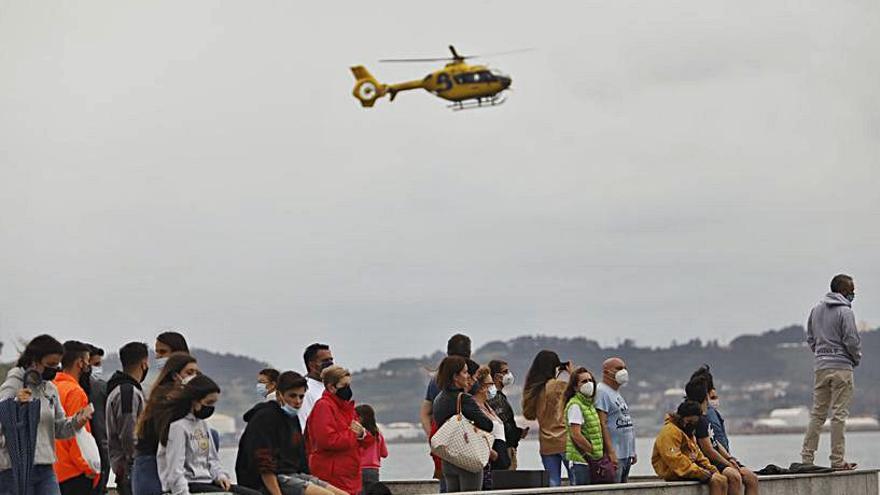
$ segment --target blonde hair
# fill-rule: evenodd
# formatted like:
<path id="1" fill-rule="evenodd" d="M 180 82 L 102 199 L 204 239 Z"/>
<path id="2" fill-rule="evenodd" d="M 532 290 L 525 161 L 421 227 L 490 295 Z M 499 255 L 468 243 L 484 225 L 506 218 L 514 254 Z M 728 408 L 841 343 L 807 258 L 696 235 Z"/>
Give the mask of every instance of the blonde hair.
<path id="1" fill-rule="evenodd" d="M 490 368 L 487 366 L 481 366 L 476 372 L 474 376 L 475 381 L 479 384 L 482 389 L 483 386 L 483 381 L 487 376 L 491 378 L 492 374 Z"/>
<path id="2" fill-rule="evenodd" d="M 336 386 L 345 376 L 351 376 L 349 370 L 337 365 L 326 367 L 321 373 L 321 379 L 325 386 L 330 385 Z"/>

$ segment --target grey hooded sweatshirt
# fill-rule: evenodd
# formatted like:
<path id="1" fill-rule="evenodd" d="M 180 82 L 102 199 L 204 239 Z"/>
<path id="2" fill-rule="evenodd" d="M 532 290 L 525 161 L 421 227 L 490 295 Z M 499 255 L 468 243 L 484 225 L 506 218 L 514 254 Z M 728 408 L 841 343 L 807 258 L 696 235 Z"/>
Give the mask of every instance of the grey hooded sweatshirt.
<path id="1" fill-rule="evenodd" d="M 841 294 L 832 292 L 825 295 L 823 299 L 812 309 L 807 324 L 807 342 L 814 354 L 814 367 L 816 371 L 826 369 L 836 369 L 851 370 L 858 365 L 862 356 L 861 341 L 856 325 L 854 313 L 851 307 L 851 302 Z"/>
<path id="2" fill-rule="evenodd" d="M 171 495 L 189 495 L 188 483 L 213 483 L 220 480 L 231 480 L 230 476 L 221 466 L 219 456 L 211 438 L 206 422 L 191 414 L 171 423 L 169 429 L 167 445 L 159 445 L 157 456 L 157 463 L 159 475 L 163 489 Z"/>
<path id="3" fill-rule="evenodd" d="M 76 434 L 76 426 L 73 418 L 68 418 L 61 404 L 58 391 L 54 383 L 43 381 L 39 386 L 31 387 L 32 400 L 40 400 L 40 418 L 38 427 L 34 461 L 34 465 L 52 465 L 56 462 L 55 449 L 55 440 L 71 438 Z M 16 366 L 9 370 L 6 379 L 0 387 L 0 401 L 9 400 L 14 400 L 24 383 L 25 369 Z M 0 428 L 0 472 L 12 468 L 10 457 L 6 447 L 4 432 Z"/>

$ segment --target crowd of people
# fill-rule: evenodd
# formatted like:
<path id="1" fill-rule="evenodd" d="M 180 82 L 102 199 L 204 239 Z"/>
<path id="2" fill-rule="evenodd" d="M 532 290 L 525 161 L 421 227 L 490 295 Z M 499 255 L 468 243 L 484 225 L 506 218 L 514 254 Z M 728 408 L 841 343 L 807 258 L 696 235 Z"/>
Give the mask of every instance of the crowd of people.
<path id="1" fill-rule="evenodd" d="M 223 391 L 201 368 L 181 333 L 165 332 L 156 338 L 152 361 L 147 343 L 129 342 L 118 350 L 121 367 L 106 382 L 103 378 L 103 350 L 90 344 L 40 335 L 30 341 L 0 387 L 0 495 L 104 495 L 111 470 L 119 495 L 182 495 L 223 492 L 244 495 L 383 495 L 391 492 L 380 480 L 381 462 L 389 453 L 371 405 L 355 404 L 351 372 L 335 364 L 330 345 L 314 343 L 303 352 L 305 373 L 262 369 L 256 374 L 257 403 L 246 413 L 234 468 L 237 485 L 218 454 L 220 437 L 208 424 Z M 630 380 L 627 362 L 615 355 L 602 362 L 601 374 L 561 358 L 555 351 L 541 350 L 534 358 L 524 380 L 521 407 L 524 418 L 537 423 L 540 457 L 550 486 L 561 486 L 565 470 L 571 485 L 626 483 L 637 461 L 634 423 L 621 390 Z M 435 476 L 442 492 L 491 490 L 501 472 L 518 469 L 518 446 L 530 430 L 517 424 L 515 410 L 504 391 L 516 381 L 507 362 L 497 359 L 482 365 L 471 358 L 471 338 L 459 333 L 448 339 L 446 355 L 429 381 L 419 417 L 433 450 Z M 711 495 L 758 495 L 758 477 L 734 456 L 720 409 L 719 393 L 708 364 L 694 371 L 685 387 L 685 400 L 668 416 L 653 445 L 651 463 L 656 475 L 667 481 L 696 480 L 708 484 Z M 804 440 L 803 461 L 812 464 L 821 426 L 832 409 L 832 468 L 853 469 L 844 459 L 843 426 L 853 387 L 852 374 L 862 355 L 851 304 L 856 290 L 850 276 L 835 276 L 829 293 L 810 313 L 806 338 L 815 355 L 816 381 L 813 420 Z M 446 423 L 467 419 L 471 446 L 437 445 Z M 148 392 L 143 387 L 153 361 L 159 372 Z M 475 447 L 485 438 L 485 451 Z M 441 441 L 454 445 L 453 437 Z"/>
<path id="2" fill-rule="evenodd" d="M 265 368 L 257 373 L 256 390 L 259 400 L 243 417 L 246 427 L 240 439 L 234 477 L 219 458 L 220 435 L 207 424 L 223 392 L 214 380 L 202 372 L 183 335 L 166 331 L 157 337 L 153 351 L 158 374 L 148 392 L 143 385 L 150 370 L 150 350 L 145 342 L 129 342 L 118 350 L 121 367 L 105 382 L 102 367 L 104 351 L 92 345 L 76 341 L 61 342 L 47 334 L 31 339 L 0 388 L 0 495 L 103 495 L 112 470 L 118 495 L 186 495 L 200 493 L 233 493 L 241 495 L 383 495 L 391 492 L 379 480 L 379 468 L 388 451 L 370 405 L 354 405 L 350 371 L 334 364 L 329 345 L 315 343 L 303 353 L 307 374 Z"/>

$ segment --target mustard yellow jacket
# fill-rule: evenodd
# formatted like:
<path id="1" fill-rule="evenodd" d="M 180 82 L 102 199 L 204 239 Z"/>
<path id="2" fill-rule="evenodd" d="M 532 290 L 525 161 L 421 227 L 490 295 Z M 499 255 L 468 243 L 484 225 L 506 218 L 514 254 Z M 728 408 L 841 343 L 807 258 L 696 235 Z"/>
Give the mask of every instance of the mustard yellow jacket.
<path id="1" fill-rule="evenodd" d="M 693 436 L 687 436 L 673 421 L 672 416 L 667 416 L 663 427 L 655 440 L 652 455 L 652 466 L 659 477 L 667 481 L 700 479 L 706 471 L 714 474 L 718 471 L 702 453 Z"/>

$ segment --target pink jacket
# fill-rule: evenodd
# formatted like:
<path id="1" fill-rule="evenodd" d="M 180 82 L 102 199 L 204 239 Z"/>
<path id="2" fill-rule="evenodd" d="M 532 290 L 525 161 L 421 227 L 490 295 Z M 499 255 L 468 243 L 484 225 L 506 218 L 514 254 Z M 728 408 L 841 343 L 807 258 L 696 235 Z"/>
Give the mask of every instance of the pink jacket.
<path id="1" fill-rule="evenodd" d="M 381 458 L 388 458 L 388 451 L 384 437 L 379 433 L 376 437 L 376 442 L 371 442 L 367 445 L 361 445 L 359 449 L 361 469 L 370 468 L 379 469 L 381 466 Z"/>

